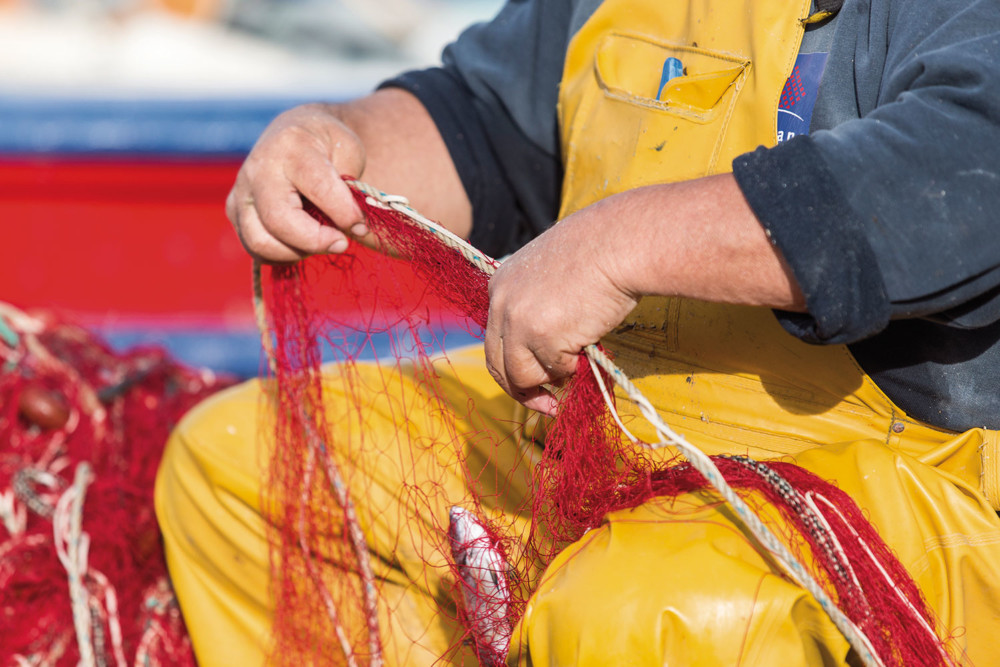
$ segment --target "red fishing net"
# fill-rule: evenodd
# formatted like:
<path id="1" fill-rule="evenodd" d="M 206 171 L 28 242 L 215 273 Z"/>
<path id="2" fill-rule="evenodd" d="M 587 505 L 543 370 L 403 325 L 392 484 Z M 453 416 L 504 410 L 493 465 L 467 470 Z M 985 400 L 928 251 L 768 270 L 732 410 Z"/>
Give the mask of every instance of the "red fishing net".
<path id="1" fill-rule="evenodd" d="M 271 397 L 276 408 L 276 441 L 268 485 L 275 592 L 276 658 L 285 663 L 379 664 L 384 628 L 394 609 L 378 566 L 388 555 L 366 543 L 362 528 L 372 535 L 387 527 L 404 532 L 427 569 L 440 572 L 450 596 L 437 600 L 439 614 L 458 620 L 466 629 L 465 639 L 483 665 L 502 664 L 511 632 L 545 565 L 565 546 L 599 524 L 608 512 L 709 487 L 704 477 L 685 462 L 664 463 L 623 437 L 589 364 L 581 357 L 581 369 L 562 391 L 558 418 L 548 427 L 540 460 L 502 456 L 503 434 L 489 430 L 470 391 L 467 400 L 443 400 L 434 313 L 442 309 L 469 332 L 481 339 L 488 311 L 488 260 L 475 265 L 439 233 L 386 206 L 384 197 L 353 190 L 376 238 L 406 261 L 359 248 L 341 257 L 320 257 L 270 270 L 266 291 L 274 380 Z M 715 457 L 716 467 L 751 507 L 776 506 L 784 526 L 772 526 L 845 615 L 865 634 L 874 654 L 886 665 L 942 665 L 951 663 L 933 632 L 934 619 L 913 582 L 850 498 L 834 486 L 787 462 L 760 463 L 738 457 Z M 374 510 L 378 472 L 359 463 L 372 446 L 409 462 L 392 492 L 413 514 L 404 524 L 392 524 L 384 509 Z M 410 393 L 423 398 L 393 402 L 397 433 L 368 435 L 366 403 L 376 395 Z M 462 479 L 466 493 L 457 503 L 443 479 L 423 467 L 429 457 Z M 362 355 L 378 351 L 380 367 L 396 371 L 377 375 L 359 370 Z M 530 492 L 513 500 L 506 498 L 517 478 L 530 478 Z M 432 436 L 411 427 L 431 412 L 438 427 Z M 482 451 L 495 451 L 494 467 L 484 464 Z M 320 368 L 324 359 L 341 362 L 338 370 Z M 446 659 L 459 659 L 462 648 L 457 642 Z M 307 208 L 320 221 L 330 222 L 307 202 Z M 426 573 L 406 571 L 421 582 Z M 391 545 L 403 554 L 404 539 Z M 333 562 L 335 574 L 323 572 Z"/>
<path id="2" fill-rule="evenodd" d="M 189 639 L 169 584 L 153 504 L 154 478 L 169 431 L 186 410 L 228 381 L 175 364 L 162 350 L 150 347 L 117 354 L 89 332 L 44 313 L 30 314 L 0 303 L 0 665 L 194 665 Z"/>

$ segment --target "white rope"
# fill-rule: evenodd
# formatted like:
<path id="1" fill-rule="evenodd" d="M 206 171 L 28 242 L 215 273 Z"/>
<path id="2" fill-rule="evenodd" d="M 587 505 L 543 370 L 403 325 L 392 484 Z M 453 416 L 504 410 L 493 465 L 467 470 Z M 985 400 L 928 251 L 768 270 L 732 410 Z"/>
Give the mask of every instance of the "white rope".
<path id="1" fill-rule="evenodd" d="M 137 646 L 133 663 L 133 667 L 158 667 L 162 664 L 155 652 L 159 646 L 167 653 L 166 657 L 172 664 L 180 662 L 170 644 L 167 626 L 172 612 L 179 613 L 175 596 L 165 577 L 160 577 L 154 584 L 146 589 L 143 607 L 145 615 L 145 628 Z M 190 647 L 190 639 L 186 647 Z"/>
<path id="2" fill-rule="evenodd" d="M 736 512 L 740 519 L 762 547 L 773 556 L 791 578 L 814 597 L 848 641 L 864 663 L 870 667 L 883 667 L 867 637 L 840 611 L 815 579 L 742 499 L 731 488 L 711 459 L 666 425 L 650 402 L 616 365 L 595 345 L 588 345 L 584 350 L 588 358 L 603 368 L 653 426 L 662 439 L 654 448 L 670 445 L 675 446 L 694 468 L 703 475 L 710 484 Z M 500 264 L 452 233 L 421 215 L 411 208 L 405 198 L 389 195 L 359 181 L 347 181 L 350 185 L 368 196 L 370 204 L 399 212 L 437 235 L 445 245 L 453 248 L 488 275 L 493 275 Z"/>
<path id="3" fill-rule="evenodd" d="M 815 499 L 819 497 L 822 501 L 830 503 L 825 497 L 813 491 L 809 491 L 803 495 L 804 501 L 809 507 L 817 521 L 821 522 L 822 525 L 831 540 L 833 548 L 837 553 L 840 563 L 851 577 L 852 582 L 857 590 L 864 591 L 863 587 L 857 576 L 848 556 L 841 543 L 834 532 L 826 517 L 819 508 Z"/>
<path id="4" fill-rule="evenodd" d="M 622 432 L 630 441 L 633 445 L 637 445 L 642 442 L 626 428 L 619 415 L 599 368 L 593 358 L 588 355 L 587 360 L 595 378 L 603 398 L 614 420 Z"/>
<path id="5" fill-rule="evenodd" d="M 32 654 L 28 656 L 17 654 L 13 655 L 11 659 L 17 667 L 56 667 L 61 659 L 65 654 L 72 640 L 73 636 L 73 632 L 64 632 L 53 641 L 44 652 Z"/>
<path id="6" fill-rule="evenodd" d="M 11 538 L 20 536 L 26 530 L 27 520 L 27 507 L 23 504 L 18 502 L 17 495 L 13 489 L 9 489 L 0 493 L 0 519 Z"/>
<path id="7" fill-rule="evenodd" d="M 127 661 L 124 654 L 124 644 L 120 621 L 117 596 L 115 589 L 105 575 L 96 569 L 90 568 L 88 574 L 104 593 L 104 609 L 106 613 L 113 653 L 117 667 L 127 667 Z"/>
<path id="8" fill-rule="evenodd" d="M 924 630 L 932 636 L 937 636 L 933 628 L 928 624 L 926 620 L 899 588 L 865 541 L 861 537 L 835 504 L 822 495 L 814 494 L 815 498 L 823 502 L 840 520 L 850 530 L 869 558 L 876 566 L 880 573 L 890 586 L 893 591 L 908 608 Z M 939 645 L 939 651 L 949 665 L 956 665 L 946 650 Z"/>
<path id="9" fill-rule="evenodd" d="M 68 576 L 73 617 L 80 657 L 80 664 L 86 667 L 96 667 L 96 661 L 93 644 L 93 631 L 89 606 L 90 597 L 83 580 L 87 572 L 89 544 L 89 535 L 82 530 L 82 512 L 86 489 L 92 478 L 91 467 L 85 462 L 81 462 L 76 469 L 73 483 L 59 498 L 53 516 L 53 526 L 54 542 L 58 557 Z"/>
<path id="10" fill-rule="evenodd" d="M 100 616 L 106 614 L 114 658 L 116 667 L 126 667 L 127 663 L 125 656 L 116 592 L 107 577 L 100 572 L 89 568 L 88 562 L 90 539 L 88 534 L 82 530 L 82 516 L 86 490 L 94 478 L 89 463 L 81 462 L 76 469 L 73 483 L 58 499 L 52 516 L 54 544 L 59 559 L 67 573 L 69 585 L 74 624 L 80 656 L 80 664 L 89 667 L 104 661 L 104 656 L 95 651 L 95 643 L 99 638 L 96 634 L 104 631 L 100 628 L 94 629 L 94 622 L 100 622 Z M 103 592 L 104 604 L 103 609 L 97 598 L 90 593 L 85 582 L 87 577 L 93 580 L 99 590 Z"/>
<path id="11" fill-rule="evenodd" d="M 637 406 L 644 417 L 651 423 L 665 443 L 675 446 L 696 470 L 702 474 L 710 484 L 736 512 L 746 527 L 757 540 L 778 562 L 792 579 L 813 596 L 866 664 L 878 667 L 883 667 L 868 639 L 836 606 L 818 583 L 786 547 L 728 484 L 709 456 L 689 443 L 686 439 L 666 425 L 648 400 L 610 359 L 598 348 L 592 345 L 587 347 L 587 354 L 607 372 Z"/>
<path id="12" fill-rule="evenodd" d="M 387 194 L 363 182 L 354 180 L 347 180 L 348 185 L 367 195 L 367 202 L 371 205 L 381 208 L 396 211 L 408 217 L 422 227 L 435 234 L 443 244 L 458 251 L 463 257 L 489 275 L 493 275 L 500 264 L 496 260 L 482 253 L 446 228 L 426 218 L 410 206 L 408 200 L 403 196 Z"/>

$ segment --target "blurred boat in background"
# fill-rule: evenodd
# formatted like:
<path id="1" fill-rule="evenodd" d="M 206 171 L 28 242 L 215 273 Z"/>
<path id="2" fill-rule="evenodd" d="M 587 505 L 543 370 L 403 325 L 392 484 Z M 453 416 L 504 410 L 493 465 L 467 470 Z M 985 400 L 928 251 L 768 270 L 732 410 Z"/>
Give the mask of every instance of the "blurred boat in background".
<path id="1" fill-rule="evenodd" d="M 362 94 L 398 71 L 435 64 L 441 48 L 467 24 L 488 18 L 499 8 L 500 0 L 0 0 L 0 299 L 22 308 L 51 308 L 98 331 L 118 348 L 137 343 L 159 343 L 184 362 L 248 376 L 258 372 L 261 353 L 251 315 L 249 262 L 224 216 L 223 202 L 242 159 L 268 122 L 284 109 L 307 100 L 339 101 Z"/>

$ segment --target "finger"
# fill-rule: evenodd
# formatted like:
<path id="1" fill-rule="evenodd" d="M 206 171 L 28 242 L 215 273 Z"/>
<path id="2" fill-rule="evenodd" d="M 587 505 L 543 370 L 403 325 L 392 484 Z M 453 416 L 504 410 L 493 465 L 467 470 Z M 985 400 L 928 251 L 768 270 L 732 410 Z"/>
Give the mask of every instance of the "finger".
<path id="1" fill-rule="evenodd" d="M 503 348 L 502 339 L 494 322 L 494 318 L 490 317 L 487 322 L 487 326 L 484 338 L 484 346 L 486 365 L 488 370 L 493 378 L 497 383 L 506 393 L 510 394 L 509 385 L 503 370 Z"/>
<path id="2" fill-rule="evenodd" d="M 552 382 L 552 376 L 539 361 L 534 351 L 522 345 L 507 343 L 505 339 L 501 339 L 504 364 L 504 372 L 508 386 L 508 393 L 522 404 L 529 408 L 550 416 L 555 416 L 558 406 L 558 401 L 550 391 L 541 385 Z"/>
<path id="3" fill-rule="evenodd" d="M 504 345 L 502 337 L 488 327 L 485 342 L 487 367 L 491 375 L 504 391 L 530 409 L 554 417 L 557 412 L 558 402 L 551 392 L 542 387 L 536 387 L 518 390 L 511 388 L 504 371 L 502 362 Z"/>
<path id="4" fill-rule="evenodd" d="M 539 387 L 529 393 L 523 400 L 518 400 L 521 404 L 530 409 L 541 413 L 551 417 L 557 416 L 558 410 L 558 401 L 552 393 L 543 388 Z"/>
<path id="5" fill-rule="evenodd" d="M 262 224 L 252 201 L 246 201 L 242 205 L 234 204 L 236 210 L 233 223 L 239 240 L 250 255 L 262 261 L 269 263 L 285 263 L 298 261 L 303 258 L 306 254 L 299 250 L 285 244 L 271 235 Z"/>
<path id="6" fill-rule="evenodd" d="M 287 176 L 301 194 L 322 210 L 341 231 L 350 232 L 355 236 L 364 236 L 367 232 L 364 217 L 341 173 L 327 160 L 311 160 L 291 163 L 287 165 Z M 350 164 L 337 163 L 340 170 L 348 174 L 360 173 L 361 165 L 352 170 Z"/>
<path id="7" fill-rule="evenodd" d="M 554 379 L 547 370 L 539 361 L 534 351 L 523 345 L 503 339 L 503 364 L 505 376 L 514 396 L 519 399 L 542 384 L 551 383 Z"/>
<path id="8" fill-rule="evenodd" d="M 343 252 L 348 247 L 347 238 L 340 229 L 322 224 L 303 209 L 301 197 L 289 184 L 281 190 L 264 187 L 256 188 L 254 208 L 262 227 L 270 237 L 284 245 L 306 255 L 330 252 Z"/>
<path id="9" fill-rule="evenodd" d="M 248 194 L 244 192 L 239 179 L 237 181 L 231 189 L 226 198 L 225 209 L 227 217 L 238 232 L 239 228 L 239 204 L 248 198 Z"/>

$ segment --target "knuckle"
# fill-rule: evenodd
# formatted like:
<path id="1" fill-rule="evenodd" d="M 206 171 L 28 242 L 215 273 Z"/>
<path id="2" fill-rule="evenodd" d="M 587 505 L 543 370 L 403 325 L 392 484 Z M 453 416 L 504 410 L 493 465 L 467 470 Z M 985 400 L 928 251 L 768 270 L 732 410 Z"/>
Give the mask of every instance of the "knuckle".
<path id="1" fill-rule="evenodd" d="M 510 269 L 510 260 L 507 260 L 499 265 L 499 266 L 489 280 L 488 285 L 491 294 L 495 291 L 501 291 L 505 285 L 507 276 Z"/>
<path id="2" fill-rule="evenodd" d="M 293 124 L 281 129 L 274 137 L 274 145 L 286 149 L 312 146 L 316 146 L 317 140 L 315 133 L 308 128 L 301 124 Z"/>
<path id="3" fill-rule="evenodd" d="M 267 246 L 266 234 L 260 229 L 252 225 L 241 225 L 237 224 L 237 232 L 240 240 L 246 250 L 250 253 L 255 255 L 259 254 Z"/>
<path id="4" fill-rule="evenodd" d="M 235 187 L 228 193 L 225 204 L 225 209 L 227 217 L 231 223 L 238 226 L 239 222 L 239 211 L 236 204 L 237 198 L 236 189 Z"/>
<path id="5" fill-rule="evenodd" d="M 515 366 L 508 370 L 508 380 L 511 387 L 516 390 L 518 394 L 524 395 L 524 390 L 536 386 L 541 383 L 537 378 L 537 369 L 528 367 L 519 367 Z"/>
<path id="6" fill-rule="evenodd" d="M 491 376 L 502 388 L 507 386 L 505 377 L 493 363 L 487 362 L 486 366 L 488 371 Z"/>

